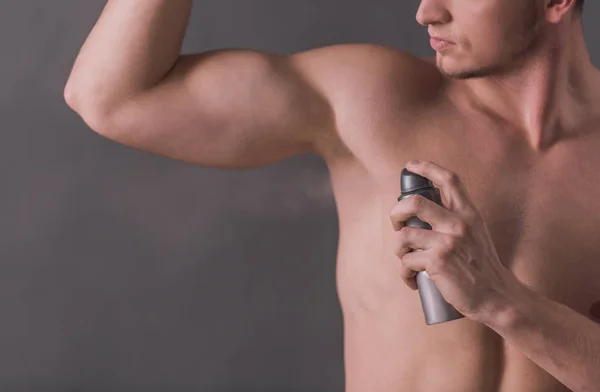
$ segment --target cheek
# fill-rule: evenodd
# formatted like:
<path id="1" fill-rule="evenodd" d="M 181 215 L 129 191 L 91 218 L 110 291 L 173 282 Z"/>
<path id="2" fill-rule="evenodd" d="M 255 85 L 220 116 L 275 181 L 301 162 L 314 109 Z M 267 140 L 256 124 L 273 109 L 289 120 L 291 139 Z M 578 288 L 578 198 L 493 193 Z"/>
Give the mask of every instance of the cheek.
<path id="1" fill-rule="evenodd" d="M 469 32 L 465 37 L 464 42 L 461 42 L 461 46 L 468 56 L 477 62 L 494 62 L 504 57 L 509 46 L 507 41 L 508 37 L 501 26 L 486 25 L 488 26 L 470 26 L 465 31 Z"/>
<path id="2" fill-rule="evenodd" d="M 469 13 L 461 13 L 455 20 L 456 24 L 464 34 L 462 43 L 465 53 L 474 59 L 481 61 L 489 60 L 494 61 L 503 57 L 510 49 L 510 42 L 515 39 L 515 33 L 519 33 L 522 28 L 524 15 L 522 13 L 516 14 L 514 10 L 523 8 L 522 0 L 505 0 L 501 3 L 487 1 L 465 0 L 472 2 Z"/>

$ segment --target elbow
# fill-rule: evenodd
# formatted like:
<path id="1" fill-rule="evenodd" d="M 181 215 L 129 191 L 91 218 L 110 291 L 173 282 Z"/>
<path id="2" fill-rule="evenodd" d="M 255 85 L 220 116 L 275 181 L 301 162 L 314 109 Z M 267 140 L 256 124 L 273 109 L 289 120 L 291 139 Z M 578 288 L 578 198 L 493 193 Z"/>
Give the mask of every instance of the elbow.
<path id="1" fill-rule="evenodd" d="M 77 104 L 77 97 L 75 88 L 72 83 L 73 82 L 68 81 L 64 89 L 63 93 L 63 97 L 68 107 L 69 107 L 75 111 L 78 111 L 76 110 Z"/>
<path id="2" fill-rule="evenodd" d="M 94 103 L 94 99 L 90 99 L 83 94 L 80 89 L 68 82 L 64 88 L 63 97 L 67 106 L 80 116 L 87 126 L 97 133 L 108 137 L 108 134 L 111 130 L 109 118 L 109 112 L 105 106 Z"/>

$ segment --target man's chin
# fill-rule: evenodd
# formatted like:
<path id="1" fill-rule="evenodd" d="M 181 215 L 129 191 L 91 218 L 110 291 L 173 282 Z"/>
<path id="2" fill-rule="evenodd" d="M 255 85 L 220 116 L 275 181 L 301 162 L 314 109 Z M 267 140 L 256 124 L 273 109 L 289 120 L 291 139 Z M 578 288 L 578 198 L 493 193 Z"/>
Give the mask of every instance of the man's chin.
<path id="1" fill-rule="evenodd" d="M 437 65 L 438 69 L 445 77 L 455 79 L 464 80 L 469 79 L 480 78 L 489 76 L 493 73 L 492 68 L 482 67 L 471 67 L 457 66 L 453 64 L 454 66 L 447 64 L 447 61 L 439 61 L 438 59 Z"/>
<path id="2" fill-rule="evenodd" d="M 441 72 L 445 77 L 453 79 L 462 80 L 481 78 L 489 76 L 489 73 L 484 70 L 473 70 L 451 71 L 445 71 L 444 69 L 440 69 Z"/>

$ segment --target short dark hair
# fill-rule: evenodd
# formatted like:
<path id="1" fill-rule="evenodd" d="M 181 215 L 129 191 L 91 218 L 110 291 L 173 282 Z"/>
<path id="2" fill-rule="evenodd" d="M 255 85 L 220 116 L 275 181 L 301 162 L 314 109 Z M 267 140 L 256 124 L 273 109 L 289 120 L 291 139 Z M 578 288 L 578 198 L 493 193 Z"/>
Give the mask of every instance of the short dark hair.
<path id="1" fill-rule="evenodd" d="M 575 6 L 574 7 L 577 13 L 582 13 L 583 10 L 584 0 L 576 0 Z"/>

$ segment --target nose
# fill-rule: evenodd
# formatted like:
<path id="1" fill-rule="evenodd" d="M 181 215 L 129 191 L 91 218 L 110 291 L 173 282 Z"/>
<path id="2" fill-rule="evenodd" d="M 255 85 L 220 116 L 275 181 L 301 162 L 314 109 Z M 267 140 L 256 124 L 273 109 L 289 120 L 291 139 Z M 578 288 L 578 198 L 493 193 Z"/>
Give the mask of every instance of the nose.
<path id="1" fill-rule="evenodd" d="M 451 15 L 448 9 L 444 5 L 448 0 L 422 0 L 417 11 L 416 18 L 417 22 L 422 25 L 427 26 L 433 24 L 443 24 L 448 23 L 451 19 Z"/>

